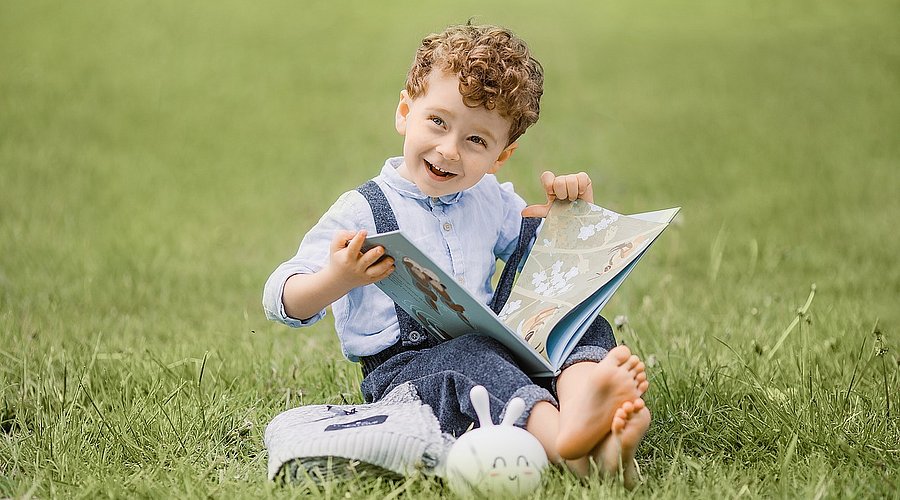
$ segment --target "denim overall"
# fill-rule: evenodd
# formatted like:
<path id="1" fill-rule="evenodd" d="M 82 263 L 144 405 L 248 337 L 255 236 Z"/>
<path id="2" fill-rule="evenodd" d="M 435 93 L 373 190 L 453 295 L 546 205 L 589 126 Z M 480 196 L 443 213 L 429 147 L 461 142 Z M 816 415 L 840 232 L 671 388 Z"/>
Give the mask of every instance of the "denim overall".
<path id="1" fill-rule="evenodd" d="M 361 358 L 363 377 L 361 389 L 366 402 L 377 401 L 398 385 L 409 382 L 415 387 L 421 400 L 431 407 L 444 432 L 459 436 L 479 420 L 469 398 L 469 390 L 476 385 L 484 385 L 490 396 L 492 421 L 499 422 L 506 403 L 515 396 L 525 400 L 526 410 L 515 424 L 523 428 L 532 408 L 538 401 L 548 401 L 557 406 L 551 379 L 530 379 L 518 366 L 509 351 L 493 338 L 472 333 L 441 342 L 430 335 L 421 325 L 395 304 L 400 327 L 400 339 L 392 346 L 374 355 Z M 603 317 L 598 316 L 564 363 L 562 369 L 581 361 L 600 361 L 616 344 L 611 327 Z M 540 222 L 539 218 L 523 218 L 518 244 L 516 249 L 507 262 L 489 306 L 498 314 L 509 297 L 519 263 L 526 253 Z M 381 188 L 372 180 L 356 189 L 367 199 L 373 213 L 377 232 L 381 233 L 398 229 L 396 218 Z"/>

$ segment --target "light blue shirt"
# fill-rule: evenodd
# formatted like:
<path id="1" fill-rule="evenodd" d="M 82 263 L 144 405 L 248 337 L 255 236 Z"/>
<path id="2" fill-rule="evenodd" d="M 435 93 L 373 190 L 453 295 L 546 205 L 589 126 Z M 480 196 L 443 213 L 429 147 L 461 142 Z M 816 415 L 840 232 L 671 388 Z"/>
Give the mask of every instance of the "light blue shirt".
<path id="1" fill-rule="evenodd" d="M 396 170 L 403 160 L 398 157 L 387 160 L 379 176 L 373 179 L 383 191 L 395 214 L 399 227 L 410 240 L 479 300 L 487 305 L 493 294 L 491 283 L 498 257 L 505 261 L 515 249 L 521 222 L 521 211 L 527 203 L 513 191 L 512 183 L 499 183 L 494 175 L 488 174 L 474 186 L 462 192 L 435 198 L 424 195 L 412 182 L 401 177 Z M 369 204 L 359 192 L 353 190 L 343 194 L 304 237 L 295 256 L 277 267 L 266 282 L 263 297 L 263 303 L 267 317 L 293 327 L 309 326 L 324 317 L 325 309 L 308 319 L 302 320 L 289 317 L 285 312 L 282 299 L 285 282 L 291 275 L 318 272 L 329 262 L 331 241 L 338 230 L 367 230 L 368 234 L 376 234 L 374 218 Z M 392 345 L 398 340 L 400 332 L 393 301 L 373 284 L 354 289 L 331 305 L 344 356 L 355 362 L 359 357 L 375 354 Z"/>

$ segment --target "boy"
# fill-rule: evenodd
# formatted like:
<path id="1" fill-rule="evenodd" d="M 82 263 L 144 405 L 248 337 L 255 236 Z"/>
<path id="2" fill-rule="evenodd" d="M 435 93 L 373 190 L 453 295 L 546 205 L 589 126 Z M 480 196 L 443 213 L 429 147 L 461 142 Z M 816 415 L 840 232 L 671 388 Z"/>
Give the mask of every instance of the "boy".
<path id="1" fill-rule="evenodd" d="M 361 388 L 368 403 L 377 400 L 401 383 L 412 383 L 423 402 L 431 406 L 444 432 L 460 435 L 477 417 L 469 401 L 469 389 L 476 384 L 486 386 L 496 409 L 517 395 L 526 401 L 526 411 L 517 423 L 538 438 L 552 463 L 563 464 L 580 476 L 591 474 L 591 459 L 607 475 L 617 474 L 622 463 L 626 486 L 634 482 L 633 455 L 651 420 L 641 397 L 648 387 L 643 363 L 624 346 L 613 348 L 585 335 L 555 381 L 556 396 L 521 372 L 506 349 L 492 339 L 472 334 L 439 343 L 419 333 L 420 327 L 372 284 L 391 274 L 395 265 L 380 246 L 361 253 L 366 236 L 388 225 L 399 226 L 437 263 L 486 304 L 492 298 L 491 280 L 498 257 L 506 261 L 517 247 L 523 217 L 545 217 L 550 205 L 527 206 L 508 183 L 500 184 L 494 175 L 517 149 L 517 140 L 538 118 L 544 72 L 523 41 L 501 27 L 451 26 L 442 33 L 426 37 L 419 48 L 395 113 L 395 128 L 404 138 L 402 157 L 388 159 L 379 176 L 357 190 L 346 192 L 305 236 L 295 257 L 276 268 L 265 285 L 264 304 L 268 317 L 294 327 L 310 325 L 322 318 L 331 304 L 344 356 L 362 363 L 364 378 Z M 584 173 L 557 176 L 545 171 L 540 179 L 549 199 L 594 200 L 589 176 Z"/>

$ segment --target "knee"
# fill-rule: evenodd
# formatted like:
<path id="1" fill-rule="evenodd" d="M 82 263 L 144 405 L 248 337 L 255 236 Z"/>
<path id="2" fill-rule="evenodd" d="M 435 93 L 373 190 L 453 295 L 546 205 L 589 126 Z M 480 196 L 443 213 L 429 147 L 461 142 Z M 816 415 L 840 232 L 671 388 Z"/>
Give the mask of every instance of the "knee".
<path id="1" fill-rule="evenodd" d="M 584 344 L 595 345 L 603 348 L 608 351 L 613 349 L 617 344 L 612 328 L 607 320 L 602 316 L 598 315 L 593 322 L 582 340 L 579 344 Z"/>

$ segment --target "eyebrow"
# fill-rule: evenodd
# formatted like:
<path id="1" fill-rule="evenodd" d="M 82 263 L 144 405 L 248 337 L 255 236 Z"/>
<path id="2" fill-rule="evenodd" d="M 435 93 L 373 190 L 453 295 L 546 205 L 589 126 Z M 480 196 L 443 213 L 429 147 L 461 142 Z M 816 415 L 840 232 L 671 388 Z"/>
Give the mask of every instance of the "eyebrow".
<path id="1" fill-rule="evenodd" d="M 491 130 L 478 126 L 475 127 L 475 132 L 477 135 L 484 136 L 488 139 L 494 142 L 498 142 L 496 137 L 489 131 Z M 440 114 L 449 115 L 452 119 L 456 115 L 448 109 L 442 107 L 432 107 L 429 111 Z"/>

